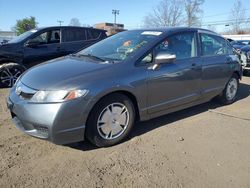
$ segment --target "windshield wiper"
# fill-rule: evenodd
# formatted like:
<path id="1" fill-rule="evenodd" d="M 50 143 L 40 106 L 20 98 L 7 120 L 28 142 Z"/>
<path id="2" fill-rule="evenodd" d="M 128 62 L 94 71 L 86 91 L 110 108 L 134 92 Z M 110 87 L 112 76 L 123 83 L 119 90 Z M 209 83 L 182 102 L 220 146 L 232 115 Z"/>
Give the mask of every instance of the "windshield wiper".
<path id="1" fill-rule="evenodd" d="M 106 60 L 92 54 L 71 54 L 72 56 L 83 57 L 89 57 L 93 59 L 95 59 L 99 61 L 105 62 Z"/>

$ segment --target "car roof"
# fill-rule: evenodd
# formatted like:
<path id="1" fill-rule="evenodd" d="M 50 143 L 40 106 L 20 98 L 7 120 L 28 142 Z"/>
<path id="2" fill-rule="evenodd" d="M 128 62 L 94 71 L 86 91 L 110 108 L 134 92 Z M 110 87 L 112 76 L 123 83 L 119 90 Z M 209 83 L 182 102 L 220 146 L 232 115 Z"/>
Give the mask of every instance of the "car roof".
<path id="1" fill-rule="evenodd" d="M 91 29 L 101 31 L 106 32 L 106 30 L 94 28 L 92 27 L 88 27 L 74 26 L 50 26 L 48 27 L 44 27 L 34 28 L 37 30 L 54 29 L 58 29 L 69 28 L 74 28 L 87 29 Z"/>
<path id="2" fill-rule="evenodd" d="M 196 31 L 203 32 L 211 34 L 220 36 L 219 34 L 213 31 L 207 29 L 192 27 L 166 27 L 162 28 L 148 28 L 136 29 L 134 30 L 143 31 L 157 31 L 162 32 L 167 34 L 179 32 L 192 31 Z"/>

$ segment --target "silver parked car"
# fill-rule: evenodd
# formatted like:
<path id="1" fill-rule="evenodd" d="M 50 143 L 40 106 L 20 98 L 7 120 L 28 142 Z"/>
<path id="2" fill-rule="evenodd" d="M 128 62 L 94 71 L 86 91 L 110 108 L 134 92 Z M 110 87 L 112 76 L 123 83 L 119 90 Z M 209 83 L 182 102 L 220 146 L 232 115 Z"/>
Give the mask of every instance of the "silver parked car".
<path id="1" fill-rule="evenodd" d="M 111 146 L 123 140 L 130 132 L 136 119 L 143 121 L 209 101 L 215 97 L 224 104 L 229 104 L 235 102 L 242 73 L 241 66 L 233 52 L 231 45 L 221 36 L 208 30 L 193 28 L 167 28 L 163 29 L 135 30 L 122 32 L 97 43 L 75 54 L 49 61 L 32 68 L 25 72 L 19 79 L 11 90 L 7 102 L 14 122 L 19 129 L 32 136 L 51 141 L 57 144 L 63 144 L 80 141 L 86 138 L 99 147 Z"/>

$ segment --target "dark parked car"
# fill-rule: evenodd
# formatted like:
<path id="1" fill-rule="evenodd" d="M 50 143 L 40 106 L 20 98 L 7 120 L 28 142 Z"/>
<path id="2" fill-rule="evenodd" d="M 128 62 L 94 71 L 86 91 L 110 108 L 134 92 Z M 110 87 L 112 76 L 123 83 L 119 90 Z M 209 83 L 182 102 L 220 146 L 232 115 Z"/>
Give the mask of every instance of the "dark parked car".
<path id="1" fill-rule="evenodd" d="M 7 101 L 13 120 L 18 128 L 27 134 L 59 144 L 81 141 L 87 138 L 94 144 L 100 147 L 114 145 L 124 139 L 130 132 L 136 119 L 143 121 L 209 101 L 215 97 L 224 104 L 229 104 L 235 102 L 242 73 L 241 66 L 229 42 L 219 35 L 209 30 L 190 28 L 169 28 L 163 29 L 134 30 L 122 32 L 101 41 L 75 54 L 53 60 L 30 69 L 22 75 L 11 90 Z"/>
<path id="2" fill-rule="evenodd" d="M 250 40 L 235 40 L 230 42 L 233 47 L 237 50 L 239 50 L 243 47 L 250 45 Z"/>
<path id="3" fill-rule="evenodd" d="M 96 29 L 92 28 L 78 27 L 63 26 L 61 27 L 50 27 L 35 29 L 28 31 L 9 41 L 5 44 L 0 45 L 0 86 L 7 86 L 11 87 L 24 70 L 39 63 L 62 56 L 64 56 L 76 52 L 101 40 L 107 37 L 105 30 Z"/>
<path id="4" fill-rule="evenodd" d="M 250 72 L 250 45 L 246 46 L 242 48 L 241 47 L 240 54 L 240 58 L 242 62 L 243 69 L 246 74 L 249 74 Z"/>

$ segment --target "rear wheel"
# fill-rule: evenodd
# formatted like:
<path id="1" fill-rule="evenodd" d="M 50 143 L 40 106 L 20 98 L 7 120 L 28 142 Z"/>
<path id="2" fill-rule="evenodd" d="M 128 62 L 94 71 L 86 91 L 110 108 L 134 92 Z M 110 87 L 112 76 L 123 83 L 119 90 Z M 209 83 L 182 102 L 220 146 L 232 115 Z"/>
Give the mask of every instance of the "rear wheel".
<path id="1" fill-rule="evenodd" d="M 243 73 L 244 76 L 250 76 L 250 70 L 244 70 Z"/>
<path id="2" fill-rule="evenodd" d="M 113 94 L 103 98 L 97 103 L 90 114 L 87 123 L 86 137 L 95 145 L 99 147 L 105 147 L 114 145 L 126 138 L 133 126 L 135 117 L 135 112 L 133 104 L 129 98 L 125 95 L 116 93 L 118 94 Z"/>
<path id="3" fill-rule="evenodd" d="M 237 96 L 239 85 L 239 78 L 237 74 L 233 74 L 233 75 L 230 79 L 226 85 L 226 86 L 222 93 L 218 97 L 219 102 L 223 104 L 230 104 L 234 102 L 235 102 Z"/>
<path id="4" fill-rule="evenodd" d="M 0 86 L 3 87 L 12 87 L 15 83 L 19 76 L 24 72 L 25 68 L 22 66 L 16 63 L 10 63 L 3 65 L 0 69 Z"/>

